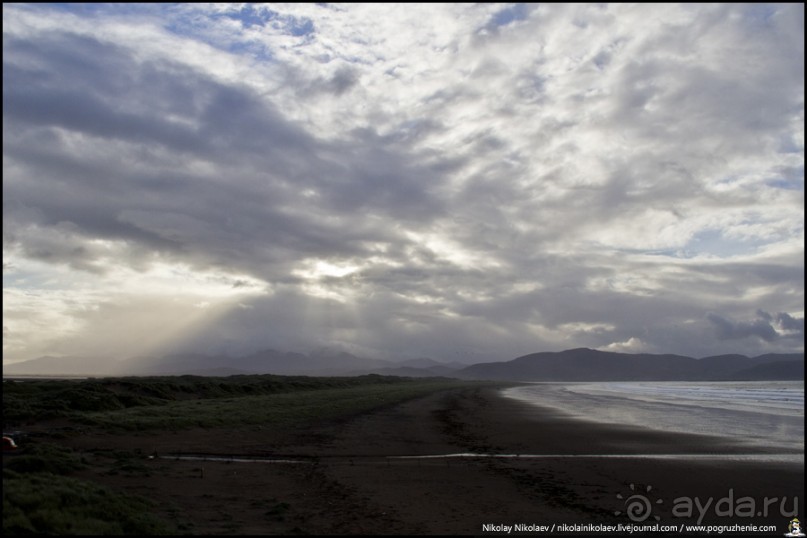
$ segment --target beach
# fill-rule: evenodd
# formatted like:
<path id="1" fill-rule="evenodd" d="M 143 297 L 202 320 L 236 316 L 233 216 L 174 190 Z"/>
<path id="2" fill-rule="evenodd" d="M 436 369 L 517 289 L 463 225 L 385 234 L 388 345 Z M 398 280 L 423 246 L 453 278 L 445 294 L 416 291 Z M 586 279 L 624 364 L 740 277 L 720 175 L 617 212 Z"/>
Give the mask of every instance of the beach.
<path id="1" fill-rule="evenodd" d="M 489 533 L 546 532 L 538 526 L 601 525 L 702 524 L 706 525 L 767 524 L 784 533 L 792 510 L 803 516 L 804 466 L 791 456 L 782 462 L 768 449 L 758 448 L 749 456 L 749 448 L 719 437 L 664 432 L 632 426 L 617 426 L 569 418 L 565 413 L 503 397 L 499 388 L 479 387 L 444 391 L 359 415 L 339 418 L 300 428 L 250 427 L 120 435 L 101 433 L 67 437 L 63 442 L 91 458 L 105 450 L 133 450 L 143 454 L 144 473 L 109 473 L 94 465 L 76 475 L 154 500 L 163 515 L 186 522 L 192 534 L 445 534 L 476 535 Z"/>

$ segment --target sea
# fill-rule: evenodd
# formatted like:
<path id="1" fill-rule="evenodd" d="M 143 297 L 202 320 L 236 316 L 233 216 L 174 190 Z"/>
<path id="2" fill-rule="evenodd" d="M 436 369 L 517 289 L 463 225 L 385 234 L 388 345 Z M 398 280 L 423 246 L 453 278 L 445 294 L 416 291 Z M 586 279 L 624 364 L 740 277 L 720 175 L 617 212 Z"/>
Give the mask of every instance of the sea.
<path id="1" fill-rule="evenodd" d="M 757 382 L 609 382 L 587 383 L 537 383 L 505 389 L 503 395 L 544 408 L 549 407 L 578 419 L 607 423 L 637 426 L 670 432 L 695 433 L 727 437 L 752 449 L 756 447 L 768 450 L 774 448 L 789 454 L 800 454 L 803 462 L 804 444 L 804 381 L 761 381 Z"/>

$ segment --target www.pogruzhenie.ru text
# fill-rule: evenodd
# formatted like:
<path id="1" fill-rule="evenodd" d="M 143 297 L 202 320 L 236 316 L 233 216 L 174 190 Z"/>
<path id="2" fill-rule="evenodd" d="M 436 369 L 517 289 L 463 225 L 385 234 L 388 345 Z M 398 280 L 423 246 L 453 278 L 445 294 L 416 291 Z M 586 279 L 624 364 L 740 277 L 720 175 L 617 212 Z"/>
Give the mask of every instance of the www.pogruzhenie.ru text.
<path id="1" fill-rule="evenodd" d="M 483 524 L 482 532 L 511 533 L 521 533 L 525 532 L 536 533 L 563 533 L 598 532 L 627 534 L 653 532 L 701 532 L 711 534 L 721 534 L 725 532 L 776 532 L 776 526 L 772 525 L 737 524 L 731 525 L 689 525 L 685 524 L 663 525 L 658 523 L 650 524 L 562 524 Z"/>

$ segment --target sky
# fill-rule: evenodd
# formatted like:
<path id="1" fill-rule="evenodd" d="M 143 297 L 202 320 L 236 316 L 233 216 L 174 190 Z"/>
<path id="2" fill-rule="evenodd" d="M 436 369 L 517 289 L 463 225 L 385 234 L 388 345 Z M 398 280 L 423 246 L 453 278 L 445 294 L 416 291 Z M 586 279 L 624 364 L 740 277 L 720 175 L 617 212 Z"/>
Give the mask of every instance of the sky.
<path id="1" fill-rule="evenodd" d="M 804 352 L 804 6 L 800 4 L 348 4 L 3 4 L 3 359 L 5 364 L 46 355 L 132 357 L 191 351 L 235 356 L 266 348 L 303 352 L 325 346 L 373 358 L 429 357 L 460 362 L 507 360 L 528 353 L 586 347 L 609 351 L 682 354 L 697 357 L 726 353 Z"/>

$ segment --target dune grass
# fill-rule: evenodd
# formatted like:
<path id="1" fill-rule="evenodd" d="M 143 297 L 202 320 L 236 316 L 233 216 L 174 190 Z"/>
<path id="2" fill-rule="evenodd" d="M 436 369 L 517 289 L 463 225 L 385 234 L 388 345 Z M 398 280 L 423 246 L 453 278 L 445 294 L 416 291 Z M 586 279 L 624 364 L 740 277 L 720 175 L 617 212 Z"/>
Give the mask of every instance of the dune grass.
<path id="1" fill-rule="evenodd" d="M 59 445 L 47 443 L 34 443 L 27 447 L 24 454 L 15 456 L 4 462 L 3 477 L 3 535 L 110 535 L 133 534 L 140 535 L 175 534 L 178 528 L 149 514 L 155 509 L 151 502 L 140 497 L 121 494 L 93 483 L 65 476 L 74 471 L 87 467 L 86 461 L 77 453 Z"/>
<path id="2" fill-rule="evenodd" d="M 121 494 L 92 483 L 50 473 L 19 473 L 4 468 L 3 475 L 3 535 L 159 535 L 176 533 L 173 528 L 150 514 L 153 509 L 151 502 L 139 497 Z"/>
<path id="3" fill-rule="evenodd" d="M 164 430 L 178 430 L 196 427 L 206 428 L 257 425 L 299 426 L 318 420 L 327 420 L 351 415 L 444 389 L 463 386 L 468 383 L 448 380 L 430 380 L 399 383 L 371 383 L 345 387 L 228 398 L 211 398 L 168 402 L 161 405 L 142 406 L 113 410 L 77 413 L 75 419 L 83 423 L 111 430 L 135 431 L 159 429 Z"/>
<path id="4" fill-rule="evenodd" d="M 372 392 L 381 387 L 409 387 L 404 391 L 420 392 L 416 387 L 432 387 L 436 389 L 459 382 L 442 378 L 434 378 L 426 380 L 374 375 L 350 377 L 324 377 L 257 375 L 223 377 L 177 376 L 108 378 L 81 380 L 29 380 L 21 382 L 3 380 L 3 418 L 4 428 L 56 417 L 80 420 L 84 422 L 104 421 L 104 417 L 121 411 L 142 408 L 141 412 L 125 411 L 120 417 L 153 417 L 148 420 L 133 419 L 142 427 L 147 423 L 156 425 L 154 408 L 166 406 L 165 414 L 169 423 L 178 424 L 183 422 L 179 417 L 184 413 L 202 411 L 189 403 L 194 401 L 233 400 L 244 398 L 288 394 L 300 395 L 310 391 L 357 389 L 353 396 L 357 396 L 363 387 Z M 204 409 L 222 408 L 226 413 L 239 406 L 232 403 L 215 404 L 201 404 Z M 213 417 L 217 412 L 206 413 L 205 424 L 218 424 Z M 267 404 L 292 401 L 283 398 L 266 400 Z M 242 417 L 247 424 L 253 420 Z"/>
<path id="5" fill-rule="evenodd" d="M 99 426 L 109 430 L 130 431 L 267 424 L 299 424 L 318 419 L 329 419 L 344 415 L 349 415 L 439 390 L 476 383 L 440 378 L 417 379 L 374 375 L 351 377 L 320 377 L 257 375 L 224 377 L 179 376 L 111 378 L 82 380 L 4 382 L 3 401 L 4 427 L 23 425 L 28 422 L 59 417 L 87 425 Z"/>
<path id="6" fill-rule="evenodd" d="M 79 381 L 42 381 L 4 382 L 3 403 L 4 426 L 20 426 L 55 417 L 112 433 L 124 434 L 128 432 L 264 425 L 299 428 L 324 420 L 344 418 L 437 391 L 489 383 L 460 381 L 441 378 L 417 379 L 371 375 L 347 378 L 322 378 L 267 376 L 236 376 L 224 378 L 204 378 L 191 376 L 140 378 L 115 378 Z M 188 525 L 178 522 L 166 522 L 152 515 L 155 509 L 150 501 L 67 476 L 89 465 L 83 456 L 57 444 L 28 442 L 23 454 L 14 455 L 3 470 L 3 534 L 65 535 L 149 535 L 187 533 Z M 111 454 L 115 458 L 109 473 L 148 473 L 132 454 Z M 277 502 L 266 517 L 281 518 L 288 505 Z"/>

